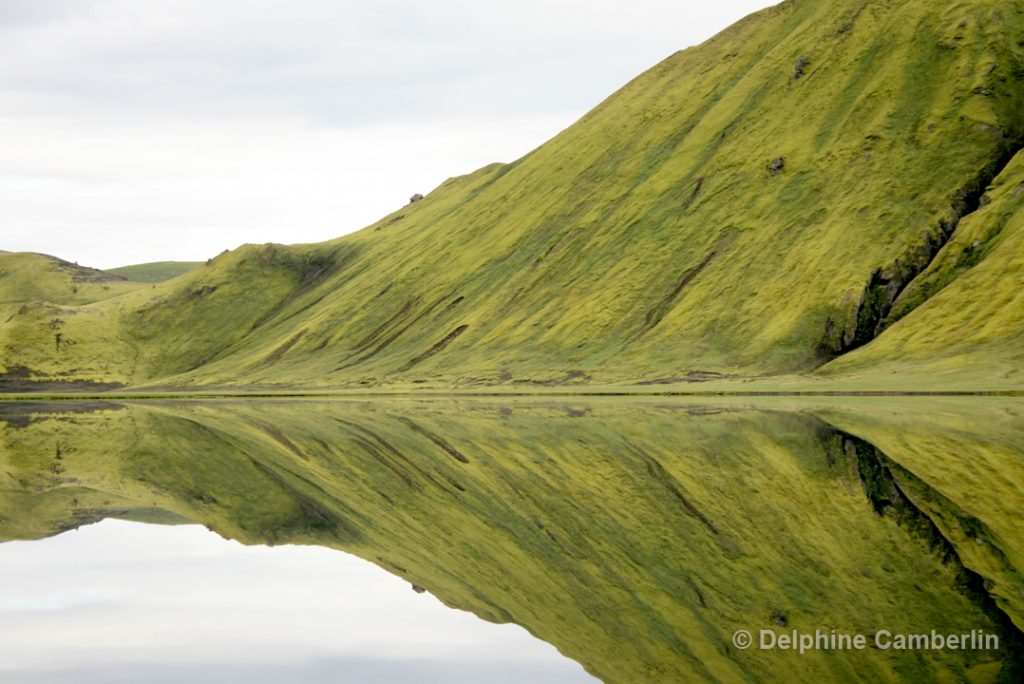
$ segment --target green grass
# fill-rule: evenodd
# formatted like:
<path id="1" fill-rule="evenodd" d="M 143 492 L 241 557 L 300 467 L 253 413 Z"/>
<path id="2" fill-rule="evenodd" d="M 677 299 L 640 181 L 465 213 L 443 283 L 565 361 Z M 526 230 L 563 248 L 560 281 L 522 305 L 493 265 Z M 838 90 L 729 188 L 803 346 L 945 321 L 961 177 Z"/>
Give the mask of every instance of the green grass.
<path id="1" fill-rule="evenodd" d="M 82 266 L 46 255 L 30 253 L 13 253 L 0 251 L 0 310 L 9 312 L 40 302 L 71 307 L 109 299 L 139 288 L 139 284 L 128 283 L 122 276 Z"/>
<path id="2" fill-rule="evenodd" d="M 36 381 L 86 380 L 148 387 L 343 388 L 347 387 L 622 386 L 650 380 L 682 381 L 696 377 L 721 383 L 880 389 L 1022 389 L 1020 367 L 1024 322 L 1019 313 L 1019 158 L 1001 173 L 997 166 L 1024 142 L 1024 8 L 997 0 L 939 4 L 923 0 L 867 5 L 862 1 L 791 0 L 747 18 L 700 46 L 677 53 L 631 82 L 557 137 L 512 164 L 496 164 L 447 182 L 423 199 L 352 235 L 310 246 L 244 246 L 176 278 L 96 302 L 13 310 L 0 337 L 0 366 L 25 368 Z M 858 305 L 876 272 L 910 279 L 921 268 L 895 306 L 900 318 L 875 341 L 816 371 L 864 315 L 881 306 L 874 297 Z M 966 218 L 934 262 L 923 246 L 935 242 L 941 222 L 953 220 L 958 197 L 992 181 L 994 202 Z M 967 261 L 950 256 L 975 234 L 984 239 Z M 63 320 L 63 348 L 54 341 L 54 320 Z M 804 76 L 794 79 L 795 63 L 807 57 Z M 785 167 L 773 175 L 768 165 L 780 157 Z"/>
<path id="3" fill-rule="evenodd" d="M 883 447 L 922 506 L 950 537 L 967 565 L 984 575 L 1008 616 L 1024 625 L 1018 575 L 1022 538 L 1013 513 L 1020 508 L 1020 402 L 1003 399 L 916 401 L 818 400 L 692 402 L 516 398 L 504 401 L 379 401 L 173 402 L 94 405 L 89 412 L 37 405 L 0 422 L 0 538 L 34 538 L 112 514 L 124 517 L 161 508 L 244 542 L 318 544 L 354 553 L 435 594 L 445 603 L 494 621 L 519 623 L 606 681 L 994 681 L 1003 653 L 876 651 L 792 655 L 732 649 L 729 638 L 736 629 L 778 628 L 771 616 L 785 613 L 788 629 L 832 628 L 858 632 L 996 629 L 993 618 L 958 590 L 956 569 L 894 517 L 876 515 L 863 491 L 855 458 L 829 449 L 836 427 Z M 976 520 L 972 529 L 947 523 Z M 999 492 L 987 501 L 978 491 Z M 964 529 L 988 530 L 966 537 Z"/>
<path id="4" fill-rule="evenodd" d="M 872 344 L 836 360 L 823 370 L 828 374 L 912 372 L 937 379 L 959 376 L 969 379 L 970 375 L 1007 386 L 1024 384 L 1024 290 L 1019 286 L 1024 270 L 1024 154 L 1019 154 L 993 184 L 987 196 L 990 202 L 962 224 L 928 269 L 904 292 L 903 301 L 908 303 L 906 317 Z"/>
<path id="5" fill-rule="evenodd" d="M 190 271 L 199 266 L 203 262 L 189 262 L 163 261 L 125 266 L 105 270 L 107 272 L 122 276 L 130 281 L 152 283 L 161 282 L 172 279 Z"/>

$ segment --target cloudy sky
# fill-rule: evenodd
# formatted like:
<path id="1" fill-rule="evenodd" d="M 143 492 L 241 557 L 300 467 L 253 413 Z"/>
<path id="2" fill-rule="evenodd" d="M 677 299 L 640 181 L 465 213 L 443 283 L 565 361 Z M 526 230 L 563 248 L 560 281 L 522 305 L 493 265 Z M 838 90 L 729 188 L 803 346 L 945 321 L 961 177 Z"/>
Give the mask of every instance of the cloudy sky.
<path id="1" fill-rule="evenodd" d="M 357 230 L 445 180 L 491 162 L 513 160 L 559 132 L 631 78 L 677 50 L 700 42 L 748 13 L 774 3 L 763 0 L 724 0 L 714 3 L 667 0 L 495 0 L 375 0 L 1 0 L 0 13 L 0 250 L 45 252 L 101 268 L 157 260 L 200 260 L 243 243 L 319 241 Z"/>

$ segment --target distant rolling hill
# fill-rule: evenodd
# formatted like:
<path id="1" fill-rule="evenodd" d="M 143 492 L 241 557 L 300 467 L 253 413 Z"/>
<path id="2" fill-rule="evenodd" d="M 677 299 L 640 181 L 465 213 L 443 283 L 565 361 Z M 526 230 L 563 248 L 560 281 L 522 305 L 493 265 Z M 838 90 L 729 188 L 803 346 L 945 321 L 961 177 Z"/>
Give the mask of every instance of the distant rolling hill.
<path id="1" fill-rule="evenodd" d="M 125 266 L 106 270 L 106 272 L 122 276 L 130 281 L 151 283 L 160 282 L 171 279 L 188 272 L 199 266 L 203 262 L 189 262 L 163 261 Z"/>
<path id="2" fill-rule="evenodd" d="M 87 304 L 114 297 L 137 288 L 139 284 L 129 284 L 123 276 L 86 267 L 43 254 L 0 252 L 0 307 L 10 307 L 21 308 L 30 302 L 40 301 L 69 306 Z"/>
<path id="3" fill-rule="evenodd" d="M 273 387 L 547 385 L 666 383 L 792 377 L 825 385 L 908 389 L 1023 388 L 1024 284 L 1024 6 L 1003 0 L 874 2 L 790 0 L 746 18 L 698 47 L 679 52 L 635 79 L 567 130 L 521 159 L 458 177 L 364 230 L 326 243 L 307 245 L 246 245 L 174 278 L 90 301 L 24 296 L 0 332 L 0 364 L 38 381 L 89 381 L 132 385 Z M 28 293 L 33 269 L 5 265 L 6 291 Z M 4 254 L 10 263 L 31 258 Z"/>

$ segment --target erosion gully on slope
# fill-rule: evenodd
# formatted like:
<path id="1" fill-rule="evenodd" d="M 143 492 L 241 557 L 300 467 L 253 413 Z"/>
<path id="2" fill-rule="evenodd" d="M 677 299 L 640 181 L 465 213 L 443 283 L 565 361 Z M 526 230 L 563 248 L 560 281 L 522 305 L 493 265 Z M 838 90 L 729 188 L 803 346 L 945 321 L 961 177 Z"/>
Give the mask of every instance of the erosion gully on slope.
<path id="1" fill-rule="evenodd" d="M 890 316 L 900 295 L 920 274 L 924 272 L 954 235 L 961 221 L 980 209 L 987 189 L 1018 153 L 1024 151 L 1024 134 L 1018 134 L 998 149 L 994 158 L 971 179 L 951 195 L 951 210 L 925 238 L 923 243 L 909 248 L 889 266 L 874 269 L 852 312 L 837 312 L 828 318 L 820 347 L 825 363 L 871 342 L 891 325 L 928 299 L 932 292 L 914 306 L 905 308 L 896 316 Z"/>

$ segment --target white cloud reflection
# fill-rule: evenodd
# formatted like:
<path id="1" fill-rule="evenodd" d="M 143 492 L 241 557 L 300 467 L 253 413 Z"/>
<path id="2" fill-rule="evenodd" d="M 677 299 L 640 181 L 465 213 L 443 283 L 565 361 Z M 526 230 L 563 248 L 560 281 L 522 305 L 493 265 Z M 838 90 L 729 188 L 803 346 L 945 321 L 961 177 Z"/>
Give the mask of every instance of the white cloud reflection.
<path id="1" fill-rule="evenodd" d="M 111 520 L 41 541 L 0 543 L 0 681 L 35 682 L 387 682 L 402 681 L 575 682 L 594 681 L 577 665 L 518 626 L 489 624 L 466 612 L 449 609 L 428 594 L 415 594 L 406 582 L 359 558 L 319 547 L 244 547 L 194 525 L 167 527 Z"/>

